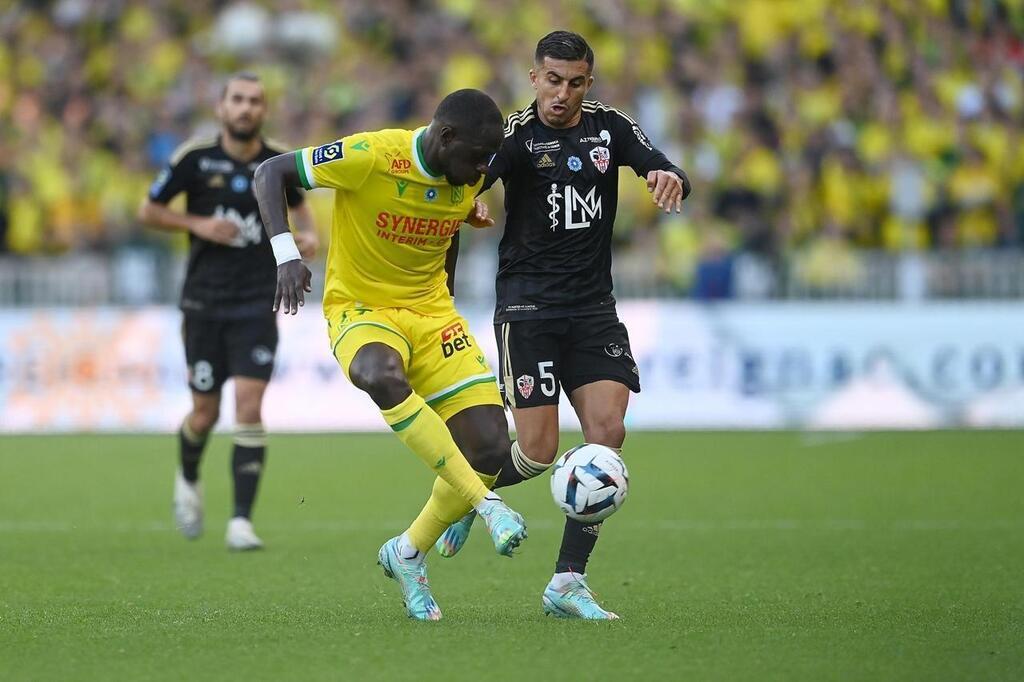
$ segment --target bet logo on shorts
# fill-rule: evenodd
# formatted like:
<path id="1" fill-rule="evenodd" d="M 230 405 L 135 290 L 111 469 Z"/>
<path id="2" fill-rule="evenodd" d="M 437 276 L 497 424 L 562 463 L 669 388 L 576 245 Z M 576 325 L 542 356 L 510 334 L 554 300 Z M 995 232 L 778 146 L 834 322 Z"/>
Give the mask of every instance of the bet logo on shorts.
<path id="1" fill-rule="evenodd" d="M 465 350 L 472 347 L 472 343 L 468 335 L 464 329 L 462 323 L 457 322 L 441 330 L 441 346 L 444 358 L 450 358 L 457 352 Z"/>

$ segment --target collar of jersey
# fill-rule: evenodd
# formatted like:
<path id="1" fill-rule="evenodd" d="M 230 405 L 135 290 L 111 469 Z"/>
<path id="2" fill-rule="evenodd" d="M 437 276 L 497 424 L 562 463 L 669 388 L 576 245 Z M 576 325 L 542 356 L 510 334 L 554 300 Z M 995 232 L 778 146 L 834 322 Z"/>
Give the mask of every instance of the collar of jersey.
<path id="1" fill-rule="evenodd" d="M 436 180 L 441 179 L 442 175 L 435 174 L 428 168 L 422 148 L 422 137 L 428 128 L 427 125 L 416 130 L 413 136 L 412 147 L 412 156 L 416 163 L 418 170 L 425 176 Z"/>

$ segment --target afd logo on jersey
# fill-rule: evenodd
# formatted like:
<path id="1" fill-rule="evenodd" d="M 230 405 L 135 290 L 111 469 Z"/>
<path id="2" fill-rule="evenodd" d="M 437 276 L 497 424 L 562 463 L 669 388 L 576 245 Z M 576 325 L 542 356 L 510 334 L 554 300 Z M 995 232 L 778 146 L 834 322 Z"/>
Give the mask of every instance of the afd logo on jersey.
<path id="1" fill-rule="evenodd" d="M 343 141 L 338 141 L 323 145 L 314 149 L 312 153 L 312 163 L 314 166 L 334 161 L 343 158 Z"/>
<path id="2" fill-rule="evenodd" d="M 410 160 L 403 157 L 385 153 L 385 157 L 389 165 L 389 173 L 393 174 L 407 174 L 411 172 L 412 165 Z"/>
<path id="3" fill-rule="evenodd" d="M 472 343 L 461 322 L 457 322 L 441 330 L 441 345 L 443 356 L 448 359 L 457 352 L 460 352 L 472 347 Z"/>
<path id="4" fill-rule="evenodd" d="M 566 230 L 584 229 L 591 226 L 591 222 L 602 218 L 602 197 L 596 193 L 596 186 L 591 188 L 587 194 L 583 195 L 571 185 L 565 185 L 560 191 L 557 184 L 551 183 L 551 191 L 546 198 L 551 209 L 548 216 L 551 221 L 550 228 L 553 232 L 560 225 Z"/>

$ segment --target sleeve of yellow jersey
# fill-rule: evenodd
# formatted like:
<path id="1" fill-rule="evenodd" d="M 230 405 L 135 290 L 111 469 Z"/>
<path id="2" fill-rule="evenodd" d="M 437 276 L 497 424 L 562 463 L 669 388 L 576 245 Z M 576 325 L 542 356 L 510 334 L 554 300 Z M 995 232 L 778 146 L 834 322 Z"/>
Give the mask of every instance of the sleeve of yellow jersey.
<path id="1" fill-rule="evenodd" d="M 322 187 L 335 189 L 354 190 L 362 186 L 374 166 L 374 150 L 364 135 L 353 135 L 319 146 L 300 149 L 294 153 L 299 176 L 303 186 L 307 189 Z"/>

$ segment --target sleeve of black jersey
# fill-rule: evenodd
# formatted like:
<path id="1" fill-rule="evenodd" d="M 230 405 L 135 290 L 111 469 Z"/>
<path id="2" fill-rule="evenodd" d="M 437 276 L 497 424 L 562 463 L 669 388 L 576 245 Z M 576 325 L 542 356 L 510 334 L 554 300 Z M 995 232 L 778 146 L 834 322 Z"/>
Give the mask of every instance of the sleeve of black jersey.
<path id="1" fill-rule="evenodd" d="M 491 159 L 485 179 L 479 193 L 482 193 L 488 189 L 499 179 L 503 180 L 508 176 L 512 169 L 513 165 L 513 159 L 512 155 L 515 148 L 514 139 L 514 134 L 510 134 L 505 139 L 498 151 Z"/>
<path id="2" fill-rule="evenodd" d="M 684 171 L 670 162 L 663 152 L 654 147 L 637 123 L 620 112 L 612 113 L 618 156 L 621 165 L 629 165 L 640 178 L 646 178 L 647 174 L 655 170 L 662 170 L 674 173 L 680 177 L 683 183 L 683 199 L 687 197 L 691 190 L 690 182 Z"/>
<path id="3" fill-rule="evenodd" d="M 186 190 L 189 178 L 192 173 L 195 162 L 195 156 L 189 152 L 175 162 L 170 163 L 162 170 L 154 181 L 150 188 L 148 196 L 151 201 L 162 204 L 167 204 L 179 193 Z"/>

